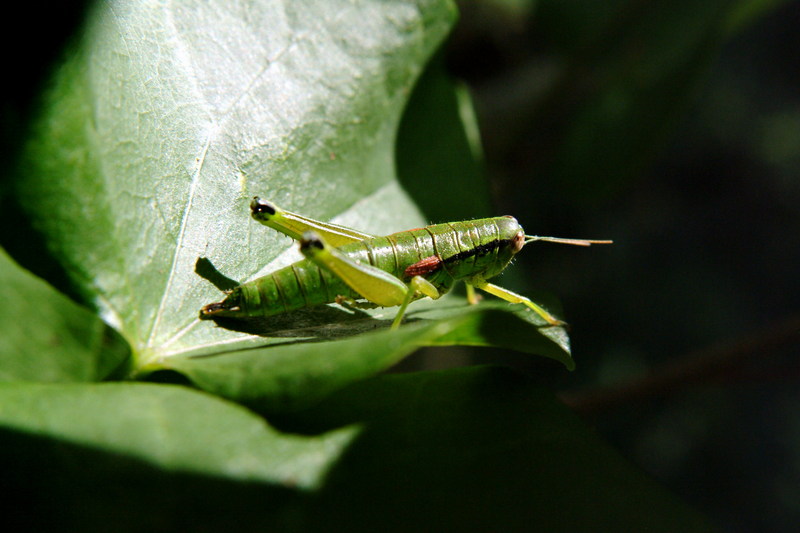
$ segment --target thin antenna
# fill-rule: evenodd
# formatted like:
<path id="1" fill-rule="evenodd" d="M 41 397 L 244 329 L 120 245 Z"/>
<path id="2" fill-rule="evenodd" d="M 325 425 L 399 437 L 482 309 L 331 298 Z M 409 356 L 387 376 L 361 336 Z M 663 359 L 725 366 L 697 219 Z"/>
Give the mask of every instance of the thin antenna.
<path id="1" fill-rule="evenodd" d="M 541 241 L 558 243 L 582 246 L 589 246 L 593 244 L 610 244 L 614 242 L 611 240 L 597 240 L 577 239 L 539 236 L 525 235 L 525 244 L 527 244 L 536 241 Z"/>

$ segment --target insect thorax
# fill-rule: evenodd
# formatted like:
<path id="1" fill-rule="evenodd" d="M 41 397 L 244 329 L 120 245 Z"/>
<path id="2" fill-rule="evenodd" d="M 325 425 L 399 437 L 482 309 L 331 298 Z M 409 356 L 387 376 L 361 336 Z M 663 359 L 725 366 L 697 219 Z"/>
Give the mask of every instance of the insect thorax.
<path id="1" fill-rule="evenodd" d="M 523 237 L 523 232 L 516 220 L 510 217 L 497 217 L 455 223 L 441 224 L 400 232 L 384 237 L 378 237 L 342 247 L 338 250 L 356 260 L 365 261 L 408 282 L 415 274 L 426 278 L 442 292 L 447 292 L 457 280 L 480 276 L 487 278 L 493 277 L 505 268 L 519 248 L 519 239 Z"/>

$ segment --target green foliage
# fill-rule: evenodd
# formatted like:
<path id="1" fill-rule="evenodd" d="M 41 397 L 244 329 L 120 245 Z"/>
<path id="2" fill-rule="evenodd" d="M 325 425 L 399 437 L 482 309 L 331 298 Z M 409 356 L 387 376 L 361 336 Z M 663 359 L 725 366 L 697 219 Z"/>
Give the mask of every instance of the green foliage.
<path id="1" fill-rule="evenodd" d="M 220 298 L 219 284 L 252 279 L 298 258 L 293 242 L 249 220 L 247 205 L 256 194 L 294 211 L 381 235 L 434 220 L 489 212 L 486 187 L 480 179 L 477 142 L 464 121 L 471 111 L 466 95 L 443 76 L 439 62 L 425 75 L 405 108 L 424 66 L 455 22 L 455 8 L 445 0 L 351 3 L 352 2 L 246 2 L 242 5 L 154 6 L 124 0 L 99 4 L 52 82 L 22 158 L 15 196 L 90 312 L 1 256 L 4 331 L 1 347 L 0 385 L 0 420 L 9 479 L 42 501 L 33 502 L 70 529 L 100 529 L 115 517 L 125 516 L 128 527 L 222 526 L 220 515 L 253 527 L 371 529 L 527 529 L 534 523 L 548 529 L 706 530 L 704 521 L 611 451 L 547 392 L 505 370 L 485 368 L 373 378 L 419 347 L 457 344 L 506 348 L 538 354 L 574 367 L 565 330 L 540 327 L 532 314 L 496 301 L 468 307 L 461 298 L 412 304 L 408 322 L 396 333 L 386 328 L 391 309 L 359 314 L 326 307 L 260 321 L 215 324 L 197 319 L 199 307 Z M 97 380 L 149 378 L 192 385 L 120 382 L 97 384 Z M 71 511 L 85 496 L 99 511 Z M 97 487 L 99 482 L 123 497 L 115 499 Z"/>
<path id="2" fill-rule="evenodd" d="M 353 427 L 337 430 L 312 438 L 282 434 L 269 427 L 261 418 L 238 406 L 201 393 L 177 386 L 133 383 L 69 384 L 9 384 L 0 387 L 0 416 L 4 427 L 22 433 L 44 436 L 75 445 L 127 456 L 166 470 L 197 473 L 238 480 L 294 485 L 304 489 L 317 487 L 323 475 L 354 434 Z"/>
<path id="3" fill-rule="evenodd" d="M 15 264 L 4 252 L 0 249 L 0 282 L 3 304 L 0 308 L 0 320 L 4 324 L 3 333 L 0 337 L 0 353 L 2 357 L 0 368 L 0 382 L 27 381 L 56 382 L 87 382 L 103 379 L 126 360 L 129 352 L 127 345 L 114 330 L 103 323 L 95 314 L 76 304 Z"/>
<path id="4" fill-rule="evenodd" d="M 295 211 L 382 235 L 426 223 L 395 177 L 393 155 L 400 114 L 425 61 L 445 35 L 455 12 L 446 2 L 421 2 L 419 6 L 372 7 L 376 12 L 329 12 L 328 4 L 283 13 L 268 6 L 250 8 L 259 15 L 230 12 L 219 25 L 214 13 L 155 11 L 123 3 L 113 15 L 99 10 L 90 22 L 84 40 L 59 73 L 42 119 L 27 150 L 20 192 L 23 203 L 83 296 L 132 344 L 132 375 L 163 369 L 192 369 L 188 377 L 203 376 L 197 385 L 238 398 L 271 402 L 273 397 L 317 397 L 295 383 L 313 383 L 319 392 L 383 370 L 422 344 L 443 344 L 442 335 L 481 345 L 484 336 L 454 331 L 474 311 L 450 305 L 452 320 L 423 334 L 406 333 L 385 345 L 394 347 L 376 357 L 373 350 L 349 348 L 367 343 L 359 338 L 332 346 L 335 357 L 320 358 L 321 349 L 309 340 L 349 335 L 377 327 L 373 318 L 314 311 L 296 314 L 285 327 L 259 331 L 219 327 L 197 319 L 200 306 L 221 299 L 219 289 L 196 272 L 201 262 L 225 277 L 244 282 L 298 258 L 295 243 L 248 220 L 248 200 L 257 194 Z M 271 364 L 252 364 L 265 358 L 269 361 L 292 360 L 291 379 L 275 379 Z M 571 367 L 567 339 L 561 334 L 560 350 L 544 350 Z M 525 350 L 529 333 L 510 328 L 511 343 Z M 320 328 L 297 328 L 308 314 L 322 323 Z M 448 128 L 461 128 L 456 109 L 449 109 Z M 392 310 L 372 314 L 390 319 Z M 266 345 L 268 351 L 241 352 Z M 195 33 L 205 22 L 202 40 Z M 462 152 L 462 166 L 472 158 Z M 245 388 L 240 375 L 249 375 Z"/>

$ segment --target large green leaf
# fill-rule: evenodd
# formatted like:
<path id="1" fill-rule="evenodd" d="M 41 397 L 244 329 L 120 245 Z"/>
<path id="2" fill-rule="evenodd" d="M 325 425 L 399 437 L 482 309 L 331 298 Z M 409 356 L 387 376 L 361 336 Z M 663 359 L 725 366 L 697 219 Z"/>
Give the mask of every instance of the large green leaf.
<path id="1" fill-rule="evenodd" d="M 560 361 L 571 369 L 575 365 L 570 357 L 568 340 L 562 328 L 537 328 L 542 322 L 532 322 L 532 313 L 523 309 L 514 314 L 508 312 L 508 305 L 501 303 L 484 303 L 478 306 L 468 306 L 464 300 L 453 298 L 446 302 L 421 302 L 409 315 L 410 322 L 398 331 L 383 329 L 357 336 L 352 333 L 375 329 L 374 321 L 369 317 L 340 320 L 326 327 L 315 326 L 306 330 L 274 331 L 268 347 L 260 348 L 264 340 L 254 341 L 252 348 L 222 353 L 206 347 L 194 352 L 187 352 L 164 360 L 163 365 L 181 372 L 202 388 L 271 412 L 296 409 L 314 403 L 336 389 L 390 367 L 415 349 L 427 345 L 453 345 L 498 346 L 525 352 L 533 351 Z M 297 328 L 297 319 L 288 316 L 286 322 Z M 313 336 L 300 341 L 300 335 Z"/>
<path id="2" fill-rule="evenodd" d="M 295 415 L 286 425 L 293 430 L 316 434 L 342 425 L 357 424 L 363 429 L 330 474 L 309 516 L 312 531 L 327 529 L 329 523 L 344 524 L 339 530 L 440 531 L 711 531 L 709 524 L 698 514 L 623 459 L 547 391 L 539 388 L 510 370 L 497 367 L 473 367 L 448 371 L 383 376 L 353 385 L 309 411 Z M 358 502 L 357 512 L 352 513 L 352 502 Z"/>
<path id="3" fill-rule="evenodd" d="M 5 483 L 18 501 L 6 521 L 15 530 L 104 531 L 111 525 L 118 531 L 159 531 L 184 529 L 187 522 L 196 525 L 190 529 L 215 531 L 247 512 L 246 531 L 279 524 L 305 492 L 319 488 L 326 474 L 358 431 L 357 427 L 344 427 L 310 437 L 283 434 L 240 406 L 183 387 L 151 384 L 110 383 L 102 384 L 0 384 L 0 454 Z"/>
<path id="4" fill-rule="evenodd" d="M 199 306 L 220 297 L 218 290 L 195 274 L 196 260 L 206 256 L 224 275 L 240 281 L 270 270 L 291 241 L 250 222 L 247 206 L 252 195 L 265 196 L 279 204 L 323 220 L 332 218 L 379 233 L 421 222 L 416 211 L 395 184 L 392 166 L 393 139 L 404 101 L 422 65 L 448 28 L 454 12 L 447 2 L 404 4 L 329 2 L 248 2 L 236 8 L 201 2 L 176 6 L 121 1 L 99 5 L 77 50 L 60 72 L 37 138 L 30 145 L 24 193 L 27 205 L 73 275 L 110 323 L 122 330 L 143 360 L 156 353 L 219 340 L 221 332 L 196 320 Z"/>
<path id="5" fill-rule="evenodd" d="M 409 191 L 424 214 L 434 222 L 443 222 L 498 215 L 491 210 L 489 188 L 482 171 L 480 137 L 471 101 L 465 88 L 457 86 L 446 74 L 440 53 L 424 72 L 410 100 L 398 132 L 397 153 L 398 176 L 405 189 Z"/>
<path id="6" fill-rule="evenodd" d="M 249 399 L 266 390 L 261 386 L 235 393 L 228 380 L 242 373 L 253 377 L 247 383 L 262 383 L 253 369 L 274 370 L 269 361 L 295 360 L 296 383 L 321 375 L 316 364 L 306 367 L 302 361 L 316 361 L 321 353 L 353 350 L 358 359 L 331 357 L 326 363 L 326 375 L 367 375 L 387 366 L 420 344 L 412 332 L 364 350 L 364 340 L 345 341 L 329 349 L 309 341 L 336 335 L 351 335 L 386 323 L 330 309 L 300 313 L 257 324 L 216 324 L 197 319 L 200 306 L 221 299 L 220 286 L 252 279 L 300 258 L 292 241 L 250 220 L 247 205 L 254 194 L 268 198 L 289 209 L 377 234 L 419 226 L 426 221 L 396 180 L 394 165 L 395 138 L 403 107 L 424 64 L 448 31 L 456 12 L 448 1 L 384 2 L 246 2 L 233 7 L 201 2 L 163 5 L 120 0 L 96 6 L 83 36 L 56 78 L 37 129 L 27 149 L 20 190 L 24 205 L 81 292 L 130 343 L 134 353 L 133 375 L 168 368 L 191 372 L 206 387 Z M 461 315 L 473 313 L 451 305 L 449 314 L 425 315 L 445 322 L 421 335 L 429 343 L 493 344 Z M 514 343 L 526 351 L 540 351 L 541 339 L 551 343 L 546 353 L 571 365 L 564 333 L 556 345 L 540 334 L 534 344 Z M 278 387 L 269 393 L 299 395 Z M 389 319 L 391 309 L 371 313 Z M 242 351 L 265 346 L 270 348 L 241 355 Z M 536 335 L 536 324 L 528 318 L 527 327 Z M 222 356 L 226 372 L 216 371 Z"/>
<path id="7" fill-rule="evenodd" d="M 144 461 L 161 469 L 295 486 L 310 489 L 318 486 L 328 465 L 337 458 L 354 433 L 353 429 L 343 428 L 316 439 L 282 435 L 270 427 L 260 418 L 239 406 L 193 390 L 178 386 L 131 383 L 77 384 L 10 384 L 0 385 L 0 426 L 24 434 L 37 435 L 73 445 L 88 447 Z"/>
<path id="8" fill-rule="evenodd" d="M 127 344 L 92 312 L 78 305 L 17 265 L 0 248 L 0 321 L 3 325 L 3 332 L 0 336 L 0 381 L 93 381 L 105 378 L 129 356 Z"/>
<path id="9" fill-rule="evenodd" d="M 181 387 L 145 384 L 0 385 L 0 462 L 6 482 L 22 500 L 17 508 L 28 529 L 106 531 L 110 524 L 122 531 L 221 530 L 235 523 L 237 531 L 477 531 L 528 531 L 533 527 L 548 531 L 708 531 L 704 520 L 609 448 L 550 394 L 505 368 L 475 367 L 450 371 L 384 376 L 349 386 L 314 407 L 268 424 L 240 407 Z"/>

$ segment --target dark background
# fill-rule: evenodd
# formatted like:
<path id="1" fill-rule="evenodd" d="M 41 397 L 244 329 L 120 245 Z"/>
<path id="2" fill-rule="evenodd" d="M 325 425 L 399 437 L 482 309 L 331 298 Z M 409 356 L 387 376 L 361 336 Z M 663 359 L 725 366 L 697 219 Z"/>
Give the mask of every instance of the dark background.
<path id="1" fill-rule="evenodd" d="M 554 364 L 517 354 L 462 351 L 420 355 L 407 365 L 441 366 L 461 362 L 505 362 L 540 378 L 630 458 L 729 531 L 791 531 L 800 521 L 800 402 L 798 353 L 800 286 L 796 275 L 800 260 L 800 90 L 800 3 L 785 1 L 734 31 L 712 31 L 681 68 L 660 70 L 648 53 L 670 62 L 669 46 L 649 41 L 657 28 L 667 44 L 702 33 L 679 16 L 686 2 L 630 2 L 571 2 L 463 2 L 461 22 L 442 55 L 449 72 L 469 87 L 477 112 L 495 213 L 515 214 L 530 233 L 615 239 L 613 247 L 584 249 L 542 245 L 526 249 L 508 283 L 533 296 L 539 290 L 559 296 L 569 321 L 578 370 L 570 375 Z M 12 165 L 42 84 L 84 16 L 77 3 L 47 6 L 21 5 L 15 24 L 26 33 L 3 33 L 9 76 L 2 89 L 2 156 L 8 170 Z M 696 10 L 726 9 L 726 2 L 697 3 Z M 715 21 L 715 14 L 704 13 L 687 20 Z M 13 211 L 5 211 L 2 223 L 15 224 Z M 674 25 L 662 23 L 676 12 Z M 0 200 L 8 193 L 3 180 Z"/>
<path id="2" fill-rule="evenodd" d="M 730 32 L 711 26 L 729 7 L 718 2 L 719 13 L 707 13 L 706 40 L 680 68 L 669 71 L 670 44 L 693 36 L 692 16 L 681 20 L 682 2 L 552 2 L 543 1 L 525 11 L 504 10 L 462 1 L 462 20 L 445 53 L 451 75 L 466 82 L 476 105 L 495 210 L 517 216 L 530 233 L 616 240 L 612 247 L 581 249 L 544 244 L 524 250 L 519 260 L 527 269 L 521 284 L 529 295 L 541 289 L 558 295 L 566 311 L 578 369 L 570 375 L 552 365 L 508 353 L 506 362 L 535 374 L 551 387 L 556 382 L 563 398 L 627 456 L 730 531 L 791 531 L 800 523 L 800 388 L 800 283 L 797 278 L 800 261 L 800 119 L 800 3 L 786 2 Z M 714 2 L 694 5 L 699 20 Z M 664 31 L 663 43 L 648 38 L 656 31 Z M 652 23 L 674 15 L 675 25 Z M 495 356 L 478 353 L 477 360 L 486 362 Z M 597 22 L 600 31 L 580 33 Z"/>

